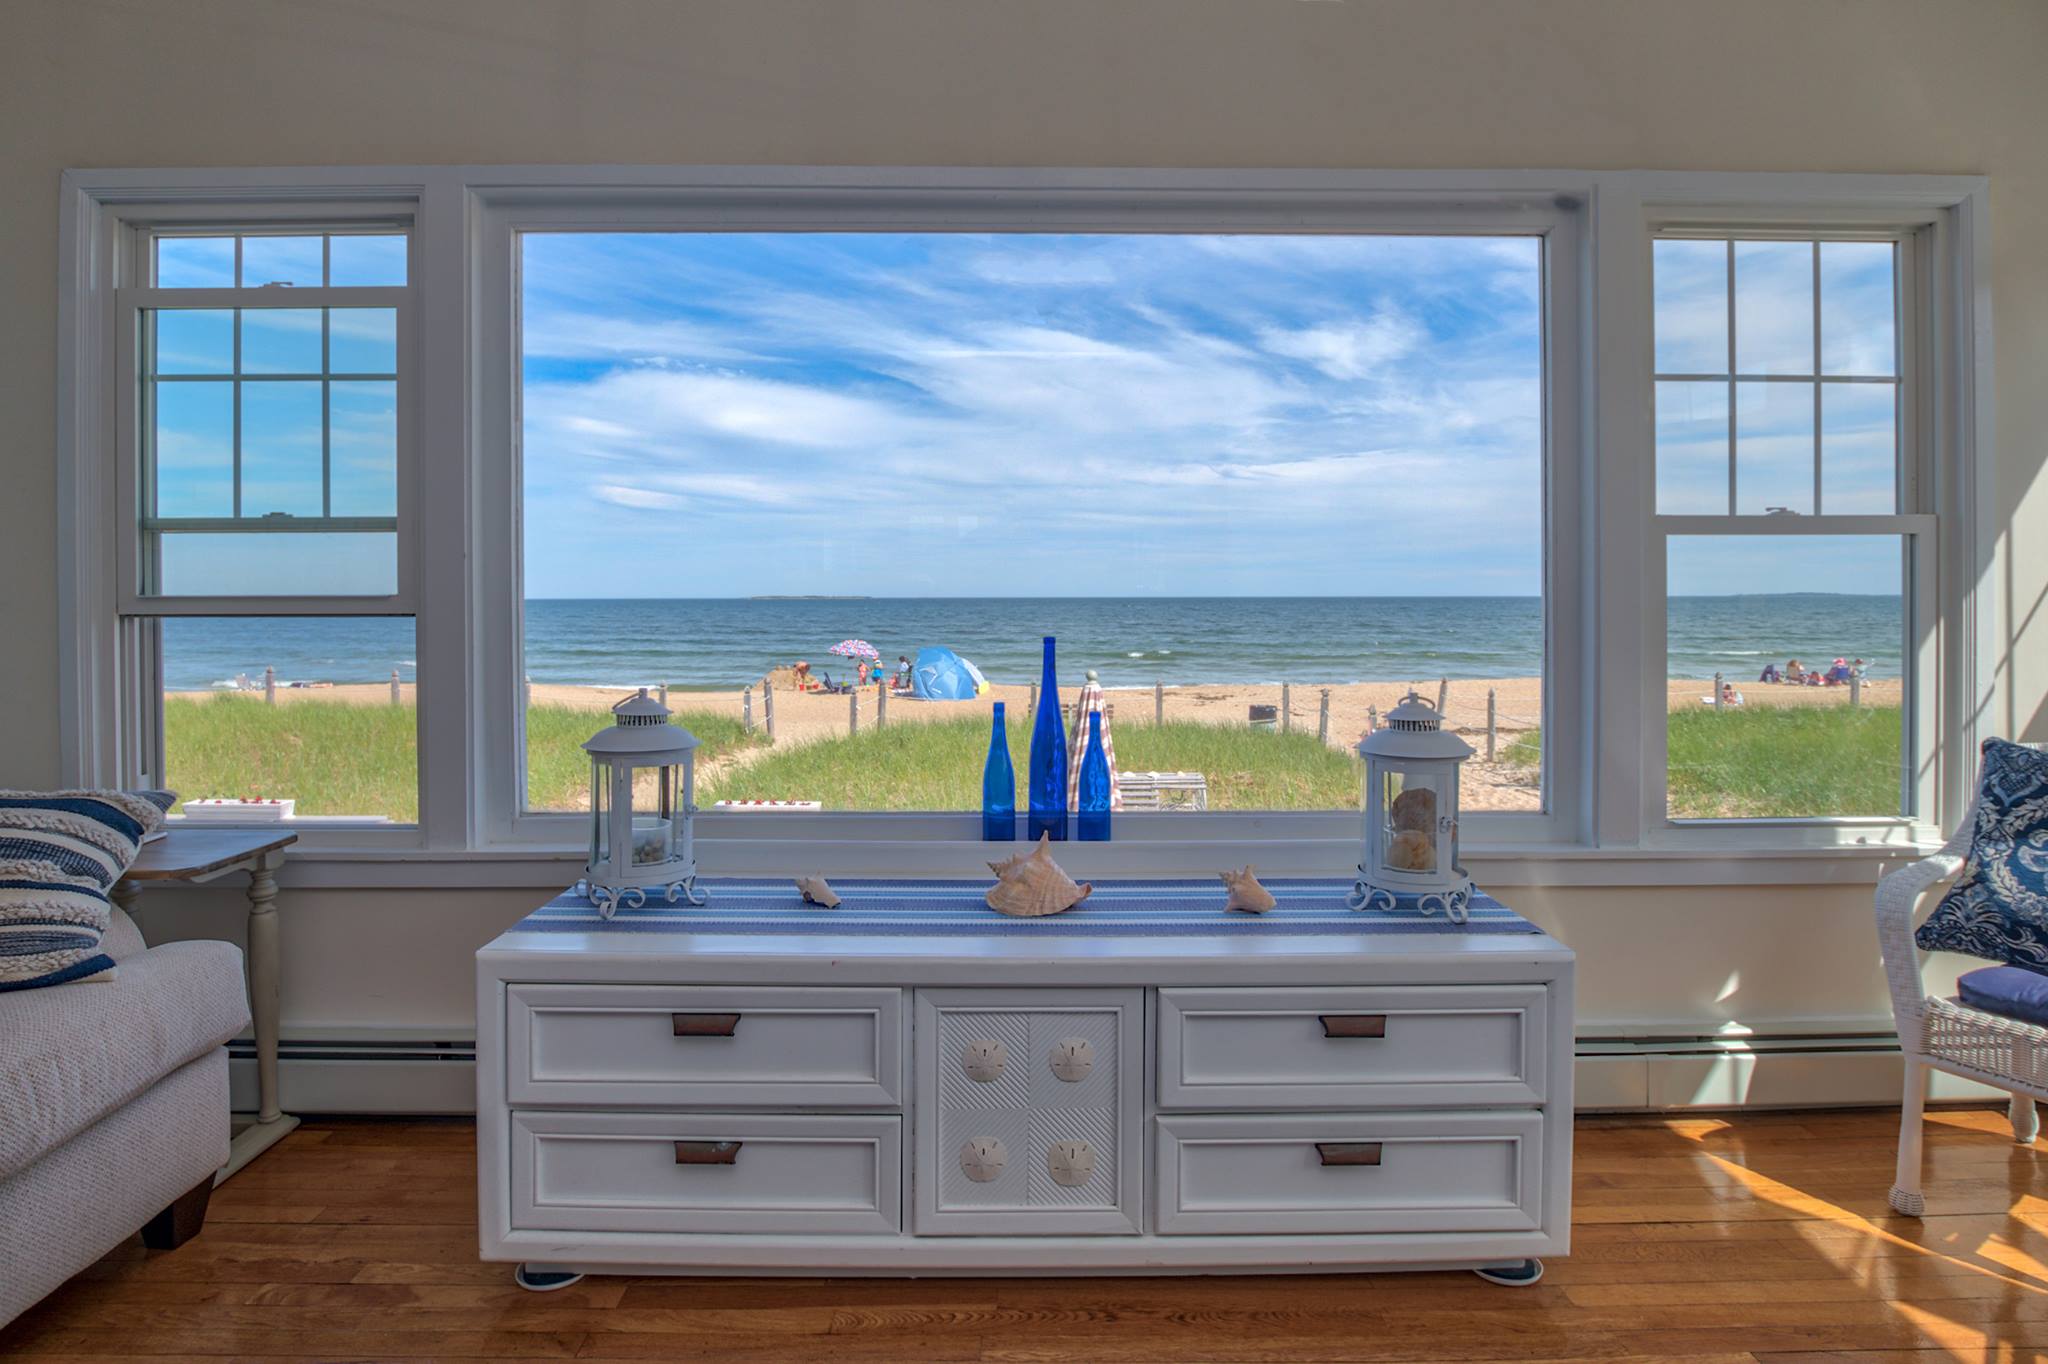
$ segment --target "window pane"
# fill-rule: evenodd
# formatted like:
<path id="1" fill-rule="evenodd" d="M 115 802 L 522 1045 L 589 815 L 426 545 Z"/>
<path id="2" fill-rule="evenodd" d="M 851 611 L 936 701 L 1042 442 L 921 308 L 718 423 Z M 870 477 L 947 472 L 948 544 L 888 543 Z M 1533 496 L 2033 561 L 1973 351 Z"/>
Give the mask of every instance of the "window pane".
<path id="1" fill-rule="evenodd" d="M 1904 543 L 1900 536 L 1773 536 L 1672 537 L 1668 551 L 1668 806 L 1672 818 L 1697 819 L 1900 815 L 1903 777 Z M 1716 677 L 1723 683 L 1722 706 L 1714 705 Z"/>
<path id="2" fill-rule="evenodd" d="M 235 288 L 235 242 L 233 237 L 163 237 L 156 240 L 156 286 L 164 288 Z"/>
<path id="3" fill-rule="evenodd" d="M 1024 773 L 1041 636 L 1056 635 L 1063 702 L 1092 670 L 1107 690 L 1119 771 L 1179 773 L 1214 809 L 1357 809 L 1357 737 L 1413 684 L 1447 680 L 1450 720 L 1482 753 L 1465 771 L 1468 809 L 1539 809 L 1543 647 L 1541 244 L 1533 239 L 1150 235 L 531 233 L 522 238 L 523 436 L 529 803 L 579 809 L 588 798 L 585 740 L 624 685 L 668 683 L 671 705 L 706 743 L 700 799 L 816 799 L 827 809 L 976 809 L 995 699 L 1007 704 L 1015 771 Z M 961 701 L 894 696 L 878 734 L 876 681 L 860 690 L 861 731 L 850 735 L 848 696 L 793 689 L 799 660 L 810 680 L 860 681 L 860 663 L 829 651 L 849 638 L 871 643 L 886 675 L 926 654 L 926 691 L 941 694 L 939 647 L 976 664 Z M 744 731 L 742 688 L 750 687 L 758 729 L 764 677 L 775 685 L 777 743 Z M 1495 760 L 1484 759 L 1488 691 L 1495 693 Z"/>
<path id="4" fill-rule="evenodd" d="M 1891 243 L 1825 242 L 1820 244 L 1821 296 L 1821 352 L 1824 373 L 1869 376 L 1891 376 L 1896 373 L 1894 247 Z"/>
<path id="5" fill-rule="evenodd" d="M 1657 506 L 1661 514 L 1726 514 L 1729 509 L 1729 388 L 1723 381 L 1667 381 L 1656 384 L 1656 416 Z"/>
<path id="6" fill-rule="evenodd" d="M 146 325 L 154 327 L 154 372 L 161 374 L 231 374 L 234 367 L 234 313 L 229 310 L 162 309 L 149 313 Z"/>
<path id="7" fill-rule="evenodd" d="M 1888 514 L 1897 511 L 1896 390 L 1893 384 L 1824 384 L 1822 391 L 1823 510 L 1830 514 Z"/>
<path id="8" fill-rule="evenodd" d="M 301 287 L 317 287 L 323 284 L 323 249 L 321 236 L 243 237 L 242 286 L 252 288 L 283 284 Z"/>
<path id="9" fill-rule="evenodd" d="M 396 514 L 396 383 L 391 381 L 335 381 L 330 386 L 330 454 L 332 475 L 331 514 L 335 516 L 391 516 Z"/>
<path id="10" fill-rule="evenodd" d="M 406 237 L 402 235 L 336 235 L 329 238 L 330 284 L 337 287 L 401 286 L 406 283 Z"/>
<path id="11" fill-rule="evenodd" d="M 1727 270 L 1728 245 L 1722 241 L 1666 240 L 1654 243 L 1654 287 L 1655 365 L 1657 373 L 1725 374 L 1729 372 Z"/>
<path id="12" fill-rule="evenodd" d="M 1808 375 L 1814 373 L 1814 306 L 1813 245 L 1806 242 L 1736 242 L 1734 246 L 1736 351 L 1738 373 Z"/>
<path id="13" fill-rule="evenodd" d="M 321 516 L 324 510 L 322 484 L 323 450 L 321 384 L 317 382 L 278 381 L 242 384 L 242 516 L 261 517 L 282 513 L 297 516 Z"/>
<path id="14" fill-rule="evenodd" d="M 248 531 L 236 533 L 168 533 L 160 536 L 160 595 L 316 596 L 321 595 L 389 596 L 397 592 L 397 549 L 395 532 Z"/>
<path id="15" fill-rule="evenodd" d="M 396 348 L 396 311 L 391 309 L 336 308 L 329 310 L 330 343 L 329 368 L 335 374 L 395 374 L 397 369 Z"/>
<path id="16" fill-rule="evenodd" d="M 292 801 L 294 817 L 337 816 L 417 822 L 415 622 L 400 618 L 171 618 L 163 620 L 165 782 L 185 800 Z M 390 684 L 394 671 L 400 679 L 396 705 Z M 187 814 L 182 803 L 173 809 L 174 818 Z M 276 685 L 265 691 L 266 668 Z"/>
<path id="17" fill-rule="evenodd" d="M 322 370 L 321 309 L 242 309 L 240 313 L 242 324 L 242 372 L 246 374 L 319 374 Z"/>
<path id="18" fill-rule="evenodd" d="M 1736 513 L 1753 516 L 1783 509 L 1809 515 L 1814 513 L 1814 386 L 1809 383 L 1740 382 L 1736 385 L 1737 455 Z"/>
<path id="19" fill-rule="evenodd" d="M 229 379 L 153 383 L 154 412 L 153 443 L 156 494 L 153 514 L 174 517 L 223 517 L 233 515 L 234 385 Z"/>

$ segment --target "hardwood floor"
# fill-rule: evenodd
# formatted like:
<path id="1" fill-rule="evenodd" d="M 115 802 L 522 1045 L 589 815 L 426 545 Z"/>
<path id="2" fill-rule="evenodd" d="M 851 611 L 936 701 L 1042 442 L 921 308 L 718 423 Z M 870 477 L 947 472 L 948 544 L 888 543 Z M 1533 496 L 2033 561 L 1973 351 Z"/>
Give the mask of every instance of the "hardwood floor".
<path id="1" fill-rule="evenodd" d="M 256 1359 L 433 1359 L 765 1361 L 1049 1361 L 1652 1360 L 1711 1364 L 2048 1360 L 2048 1146 L 2013 1147 L 2000 1110 L 1942 1110 L 1930 1116 L 1928 1219 L 1895 1218 L 1886 1207 L 1897 1112 L 1872 1111 L 1719 1117 L 1582 1119 L 1578 1129 L 1574 1250 L 1534 1289 L 1496 1289 L 1467 1274 L 1066 1280 L 732 1280 L 592 1279 L 553 1295 L 526 1294 L 475 1255 L 472 1127 L 466 1122 L 310 1122 L 216 1192 L 205 1232 L 175 1252 L 125 1245 L 0 1333 L 0 1354 L 21 1360 Z"/>

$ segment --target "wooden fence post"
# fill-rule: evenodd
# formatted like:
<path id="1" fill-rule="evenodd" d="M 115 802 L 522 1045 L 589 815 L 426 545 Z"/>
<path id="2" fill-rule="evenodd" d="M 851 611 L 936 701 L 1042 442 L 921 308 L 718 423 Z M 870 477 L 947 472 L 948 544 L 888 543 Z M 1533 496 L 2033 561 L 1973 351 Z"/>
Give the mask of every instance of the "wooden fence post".
<path id="1" fill-rule="evenodd" d="M 886 724 L 887 703 L 889 698 L 889 688 L 886 680 L 878 680 L 877 687 L 877 697 L 876 730 L 882 730 Z"/>
<path id="2" fill-rule="evenodd" d="M 849 701 L 849 734 L 857 734 L 859 729 L 859 691 L 856 689 L 848 693 Z"/>
<path id="3" fill-rule="evenodd" d="M 1291 732 L 1291 685 L 1283 681 L 1281 692 L 1280 717 L 1280 727 L 1282 734 Z"/>
<path id="4" fill-rule="evenodd" d="M 275 705 L 276 699 L 276 686 L 275 667 L 266 665 L 264 672 L 264 687 L 266 704 Z"/>
<path id="5" fill-rule="evenodd" d="M 1448 681 L 1446 677 L 1440 680 L 1436 706 L 1439 716 L 1443 715 L 1447 702 Z"/>
<path id="6" fill-rule="evenodd" d="M 666 708 L 668 704 L 668 684 L 664 681 L 659 684 L 659 688 L 658 695 L 660 703 Z"/>
<path id="7" fill-rule="evenodd" d="M 1155 680 L 1155 726 L 1163 726 L 1164 720 L 1164 699 L 1163 680 Z"/>
<path id="8" fill-rule="evenodd" d="M 743 688 L 743 721 L 744 731 L 749 734 L 754 733 L 753 700 L 753 688 L 750 684 Z"/>
<path id="9" fill-rule="evenodd" d="M 1849 703 L 1851 707 L 1860 707 L 1860 697 L 1862 682 L 1862 678 L 1860 673 L 1852 669 L 1849 678 Z"/>
<path id="10" fill-rule="evenodd" d="M 1375 733 L 1378 728 L 1378 715 L 1376 706 L 1369 706 L 1367 714 L 1367 734 Z"/>
<path id="11" fill-rule="evenodd" d="M 763 686 L 764 719 L 767 737 L 771 746 L 775 741 L 775 717 L 774 694 L 771 681 L 764 677 Z"/>
<path id="12" fill-rule="evenodd" d="M 1486 758 L 1489 763 L 1495 761 L 1497 736 L 1497 689 L 1489 687 L 1487 698 L 1487 723 Z"/>
<path id="13" fill-rule="evenodd" d="M 1031 684 L 1026 716 L 1035 716 L 1038 705 L 1038 698 L 1039 684 L 1035 682 Z"/>
<path id="14" fill-rule="evenodd" d="M 1318 733 L 1319 742 L 1327 744 L 1329 731 L 1330 703 L 1331 689 L 1326 687 L 1320 690 Z"/>
<path id="15" fill-rule="evenodd" d="M 399 670 L 394 667 L 390 676 L 390 703 L 394 706 L 402 705 L 401 694 L 401 686 Z"/>
<path id="16" fill-rule="evenodd" d="M 523 701 L 526 709 L 531 709 L 532 703 L 532 697 L 531 693 L 532 685 L 530 674 L 524 678 L 523 689 Z"/>
<path id="17" fill-rule="evenodd" d="M 1723 674 L 1717 670 L 1713 678 L 1713 704 L 1715 709 L 1718 713 L 1724 709 L 1723 700 Z"/>

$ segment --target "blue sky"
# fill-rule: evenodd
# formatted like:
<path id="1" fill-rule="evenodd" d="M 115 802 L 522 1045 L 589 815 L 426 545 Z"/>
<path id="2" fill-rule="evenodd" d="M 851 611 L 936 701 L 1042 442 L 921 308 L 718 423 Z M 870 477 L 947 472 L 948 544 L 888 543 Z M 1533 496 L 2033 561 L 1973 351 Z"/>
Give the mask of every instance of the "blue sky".
<path id="1" fill-rule="evenodd" d="M 1533 595 L 1541 584 L 1539 248 L 1533 239 L 1167 236 L 554 234 L 529 236 L 523 249 L 527 596 L 740 596 L 763 593 L 903 595 Z"/>

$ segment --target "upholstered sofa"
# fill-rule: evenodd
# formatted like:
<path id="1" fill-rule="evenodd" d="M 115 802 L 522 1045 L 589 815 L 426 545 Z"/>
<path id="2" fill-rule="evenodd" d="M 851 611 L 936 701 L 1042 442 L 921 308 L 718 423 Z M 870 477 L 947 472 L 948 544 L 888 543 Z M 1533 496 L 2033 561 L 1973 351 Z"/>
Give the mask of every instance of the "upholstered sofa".
<path id="1" fill-rule="evenodd" d="M 0 1324 L 4 1324 L 139 1230 L 152 1247 L 172 1248 L 199 1230 L 215 1171 L 227 1160 L 230 1131 L 226 1042 L 247 1026 L 249 1016 L 240 949 L 219 941 L 178 942 L 147 949 L 135 925 L 117 909 L 103 947 L 119 964 L 112 979 L 0 993 Z"/>

